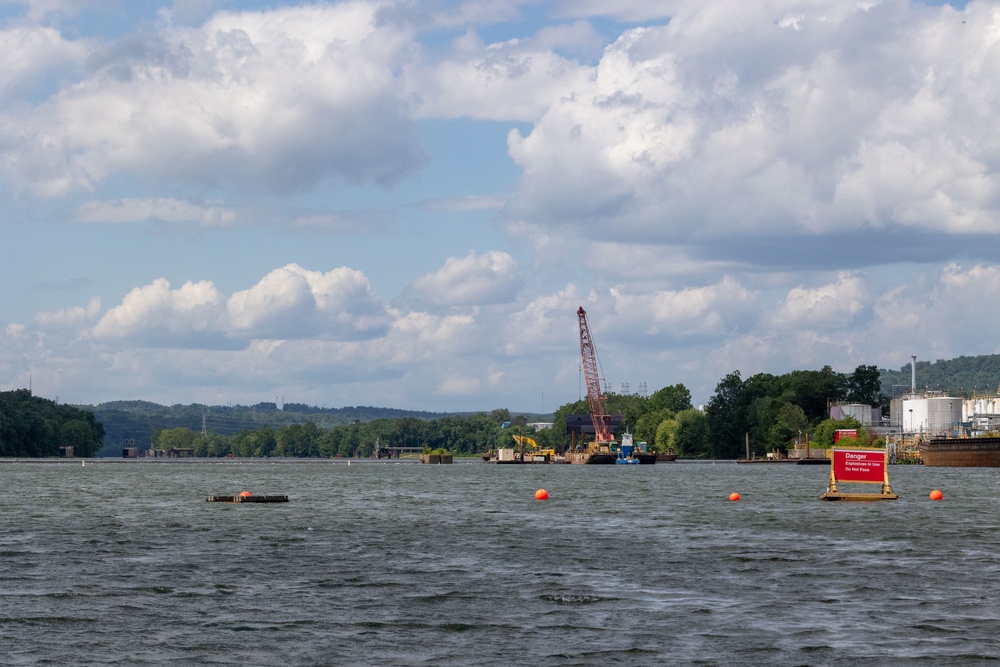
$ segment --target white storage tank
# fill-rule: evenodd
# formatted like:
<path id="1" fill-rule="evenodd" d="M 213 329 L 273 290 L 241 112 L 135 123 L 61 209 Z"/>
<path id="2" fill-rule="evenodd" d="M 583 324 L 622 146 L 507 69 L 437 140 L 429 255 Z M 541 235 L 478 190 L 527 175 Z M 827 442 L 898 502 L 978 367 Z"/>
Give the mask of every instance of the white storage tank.
<path id="1" fill-rule="evenodd" d="M 963 411 L 963 399 L 955 397 L 940 396 L 909 399 L 903 399 L 902 404 L 902 428 L 905 433 L 920 433 L 930 436 L 944 435 L 951 434 L 955 425 L 962 421 Z"/>
<path id="2" fill-rule="evenodd" d="M 962 421 L 962 415 L 963 399 L 954 397 L 935 397 L 925 399 L 927 403 L 927 434 L 934 435 L 951 434 L 956 424 Z"/>
<path id="3" fill-rule="evenodd" d="M 880 408 L 860 403 L 849 403 L 840 405 L 841 413 L 844 417 L 851 417 L 855 419 L 863 426 L 869 426 L 880 423 L 881 419 L 881 413 Z"/>

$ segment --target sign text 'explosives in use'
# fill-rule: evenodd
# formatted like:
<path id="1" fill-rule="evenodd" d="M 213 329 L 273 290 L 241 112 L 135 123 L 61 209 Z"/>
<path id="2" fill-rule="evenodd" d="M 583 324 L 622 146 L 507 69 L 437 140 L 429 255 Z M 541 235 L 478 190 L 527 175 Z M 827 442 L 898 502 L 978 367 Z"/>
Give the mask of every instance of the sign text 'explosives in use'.
<path id="1" fill-rule="evenodd" d="M 837 480 L 841 482 L 861 482 L 882 483 L 885 478 L 885 451 L 848 450 L 834 449 L 833 456 L 833 469 Z"/>

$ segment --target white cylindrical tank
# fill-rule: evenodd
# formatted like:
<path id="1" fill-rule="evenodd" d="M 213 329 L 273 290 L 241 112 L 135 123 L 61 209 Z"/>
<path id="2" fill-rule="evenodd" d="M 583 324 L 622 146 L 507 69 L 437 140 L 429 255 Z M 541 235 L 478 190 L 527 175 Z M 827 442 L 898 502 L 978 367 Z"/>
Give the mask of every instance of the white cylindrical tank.
<path id="1" fill-rule="evenodd" d="M 926 399 L 920 398 L 904 399 L 902 402 L 902 429 L 904 433 L 927 433 L 927 404 Z"/>
<path id="2" fill-rule="evenodd" d="M 995 415 L 1000 413 L 1000 400 L 996 397 L 978 397 L 980 398 L 965 399 L 963 402 L 963 417 L 964 421 L 969 421 L 974 417 L 978 416 Z"/>
<path id="3" fill-rule="evenodd" d="M 861 424 L 869 427 L 872 423 L 872 407 L 866 404 L 854 403 L 849 404 L 842 404 L 840 407 L 844 416 L 848 416 L 854 418 Z"/>
<path id="4" fill-rule="evenodd" d="M 957 423 L 962 420 L 962 399 L 954 397 L 934 397 L 925 399 L 927 403 L 927 434 L 933 435 L 951 434 Z"/>

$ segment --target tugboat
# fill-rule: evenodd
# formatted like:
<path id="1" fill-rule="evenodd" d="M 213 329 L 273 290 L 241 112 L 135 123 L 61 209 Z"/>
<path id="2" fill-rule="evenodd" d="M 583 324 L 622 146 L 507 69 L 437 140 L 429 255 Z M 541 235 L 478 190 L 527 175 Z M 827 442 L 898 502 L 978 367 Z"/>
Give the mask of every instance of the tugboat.
<path id="1" fill-rule="evenodd" d="M 634 446 L 631 433 L 626 432 L 622 437 L 622 442 L 615 463 L 617 465 L 637 465 L 641 463 L 639 459 L 634 456 Z"/>
<path id="2" fill-rule="evenodd" d="M 655 464 L 658 456 L 654 453 L 646 451 L 646 442 L 641 442 L 637 445 L 633 443 L 633 438 L 631 433 L 627 431 L 622 435 L 621 445 L 615 464 Z"/>

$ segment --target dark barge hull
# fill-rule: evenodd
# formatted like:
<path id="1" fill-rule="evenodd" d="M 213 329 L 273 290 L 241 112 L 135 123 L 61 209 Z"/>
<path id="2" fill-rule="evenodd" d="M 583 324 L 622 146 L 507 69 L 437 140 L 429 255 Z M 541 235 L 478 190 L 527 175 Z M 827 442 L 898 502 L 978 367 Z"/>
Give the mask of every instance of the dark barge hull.
<path id="1" fill-rule="evenodd" d="M 922 463 L 927 466 L 946 467 L 1000 467 L 1000 437 L 988 438 L 934 438 L 919 444 L 918 448 Z"/>
<path id="2" fill-rule="evenodd" d="M 586 464 L 597 465 L 613 465 L 617 463 L 618 458 L 617 454 L 601 453 L 596 453 L 591 455 L 585 462 Z M 640 453 L 632 455 L 640 464 L 647 465 L 651 465 L 656 463 L 657 459 L 655 454 Z"/>
<path id="3" fill-rule="evenodd" d="M 252 495 L 248 496 L 234 495 L 228 495 L 226 496 L 208 496 L 205 501 L 210 502 L 233 503 L 237 504 L 244 503 L 285 503 L 290 501 L 287 495 Z"/>

